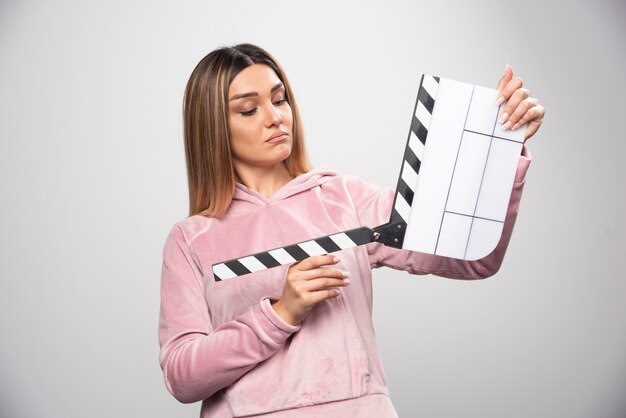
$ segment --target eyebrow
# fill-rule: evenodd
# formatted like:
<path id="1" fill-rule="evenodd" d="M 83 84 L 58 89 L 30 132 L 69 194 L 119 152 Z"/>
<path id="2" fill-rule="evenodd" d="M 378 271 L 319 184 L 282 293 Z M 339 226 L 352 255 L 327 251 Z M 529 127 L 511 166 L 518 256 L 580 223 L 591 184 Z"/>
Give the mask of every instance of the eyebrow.
<path id="1" fill-rule="evenodd" d="M 249 92 L 247 93 L 236 94 L 228 100 L 230 101 L 243 98 L 255 96 L 259 96 L 257 92 Z M 279 83 L 272 87 L 271 91 L 269 92 L 273 93 L 280 88 L 283 87 L 283 83 L 279 81 Z"/>

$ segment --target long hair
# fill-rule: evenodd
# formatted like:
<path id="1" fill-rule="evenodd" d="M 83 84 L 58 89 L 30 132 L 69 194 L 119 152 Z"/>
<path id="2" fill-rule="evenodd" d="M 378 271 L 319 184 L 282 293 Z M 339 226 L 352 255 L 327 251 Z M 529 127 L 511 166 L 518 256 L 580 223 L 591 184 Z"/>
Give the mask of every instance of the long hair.
<path id="1" fill-rule="evenodd" d="M 232 200 L 235 188 L 235 172 L 233 167 L 228 124 L 228 89 L 233 80 L 244 68 L 257 63 L 264 64 L 272 68 L 285 87 L 287 101 L 292 109 L 293 121 L 293 144 L 290 156 L 283 162 L 290 174 L 294 177 L 310 170 L 305 148 L 302 124 L 292 89 L 283 70 L 274 58 L 260 47 L 250 44 L 241 44 L 231 47 L 225 47 L 214 50 L 204 57 L 193 70 L 186 86 L 183 107 L 184 139 L 189 195 L 189 216 L 198 215 L 217 217 L 224 215 Z"/>

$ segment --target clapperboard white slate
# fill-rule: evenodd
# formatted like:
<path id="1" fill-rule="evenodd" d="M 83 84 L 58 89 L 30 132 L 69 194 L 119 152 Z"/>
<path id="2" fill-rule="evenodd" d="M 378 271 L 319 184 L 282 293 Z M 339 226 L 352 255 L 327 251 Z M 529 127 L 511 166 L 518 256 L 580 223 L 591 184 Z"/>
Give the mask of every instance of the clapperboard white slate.
<path id="1" fill-rule="evenodd" d="M 219 281 L 261 270 L 302 260 L 311 256 L 329 253 L 373 242 L 379 242 L 392 247 L 467 260 L 481 259 L 493 251 L 500 239 L 525 133 L 525 125 L 515 130 L 502 130 L 498 118 L 502 108 L 496 104 L 497 90 L 437 77 L 422 75 L 396 190 L 396 195 L 388 223 L 380 226 L 367 226 L 322 237 L 214 264 L 213 269 L 215 279 Z"/>

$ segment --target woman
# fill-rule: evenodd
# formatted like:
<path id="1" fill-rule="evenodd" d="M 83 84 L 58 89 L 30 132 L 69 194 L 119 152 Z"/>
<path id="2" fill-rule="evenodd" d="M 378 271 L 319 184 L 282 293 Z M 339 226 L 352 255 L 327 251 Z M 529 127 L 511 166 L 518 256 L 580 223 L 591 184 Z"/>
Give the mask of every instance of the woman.
<path id="1" fill-rule="evenodd" d="M 493 253 L 481 260 L 469 262 L 387 248 L 375 243 L 330 255 L 311 257 L 298 263 L 219 282 L 214 281 L 210 265 L 217 262 L 365 225 L 374 226 L 387 222 L 394 191 L 381 189 L 351 177 L 342 177 L 329 170 L 310 170 L 306 156 L 301 122 L 291 87 L 281 67 L 266 51 L 251 44 L 213 50 L 197 66 L 189 79 L 184 99 L 184 126 L 191 215 L 174 226 L 165 243 L 161 286 L 160 360 L 168 390 L 182 402 L 202 401 L 202 417 L 262 416 L 267 417 L 397 417 L 390 399 L 372 325 L 371 267 L 388 266 L 417 274 L 431 274 L 460 279 L 477 279 L 493 275 L 500 266 L 514 225 L 525 173 L 530 161 L 525 147 L 520 159 L 502 239 Z M 526 138 L 535 133 L 543 118 L 543 110 L 508 68 L 499 84 L 500 102 L 508 101 L 501 119 L 505 128 L 515 128 L 529 122 Z"/>

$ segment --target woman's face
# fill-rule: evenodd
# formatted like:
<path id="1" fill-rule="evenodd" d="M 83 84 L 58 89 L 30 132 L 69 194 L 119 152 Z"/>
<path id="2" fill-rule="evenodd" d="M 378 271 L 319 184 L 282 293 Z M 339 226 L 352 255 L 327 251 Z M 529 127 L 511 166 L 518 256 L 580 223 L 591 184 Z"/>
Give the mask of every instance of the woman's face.
<path id="1" fill-rule="evenodd" d="M 290 155 L 293 143 L 292 130 L 292 113 L 290 105 L 286 100 L 285 87 L 276 74 L 271 68 L 263 64 L 253 64 L 240 72 L 230 84 L 228 97 L 229 117 L 228 121 L 231 144 L 231 148 L 236 169 L 260 167 L 270 167 L 283 161 Z"/>

